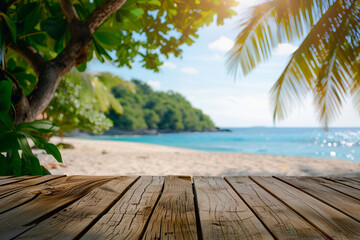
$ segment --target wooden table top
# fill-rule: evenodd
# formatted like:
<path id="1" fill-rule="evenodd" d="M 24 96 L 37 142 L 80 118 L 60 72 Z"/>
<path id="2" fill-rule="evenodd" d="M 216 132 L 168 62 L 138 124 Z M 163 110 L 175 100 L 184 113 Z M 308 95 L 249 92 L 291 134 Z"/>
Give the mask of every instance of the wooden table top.
<path id="1" fill-rule="evenodd" d="M 40 177 L 0 177 L 0 239 L 169 239 L 360 239 L 360 178 L 294 177 L 232 177 L 142 176 L 101 177 L 97 176 L 62 176 L 51 175 Z"/>

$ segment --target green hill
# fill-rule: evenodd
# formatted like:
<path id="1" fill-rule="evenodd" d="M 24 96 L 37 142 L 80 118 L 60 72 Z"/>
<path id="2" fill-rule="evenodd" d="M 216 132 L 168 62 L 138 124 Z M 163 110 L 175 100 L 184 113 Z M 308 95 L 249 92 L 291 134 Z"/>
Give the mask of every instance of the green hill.
<path id="1" fill-rule="evenodd" d="M 112 89 L 112 92 L 123 107 L 124 111 L 123 115 L 118 114 L 111 110 L 107 115 L 113 122 L 115 128 L 125 130 L 154 129 L 168 131 L 203 131 L 215 129 L 215 126 L 211 119 L 200 110 L 193 107 L 181 94 L 170 91 L 166 92 L 159 91 L 155 91 L 148 85 L 138 80 L 133 80 L 126 84 L 122 84 L 117 86 Z"/>

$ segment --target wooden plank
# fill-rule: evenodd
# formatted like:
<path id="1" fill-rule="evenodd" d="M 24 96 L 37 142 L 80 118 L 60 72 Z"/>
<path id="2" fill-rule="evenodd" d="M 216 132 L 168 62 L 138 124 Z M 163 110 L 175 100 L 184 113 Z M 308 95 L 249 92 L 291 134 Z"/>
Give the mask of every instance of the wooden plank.
<path id="1" fill-rule="evenodd" d="M 113 179 L 109 177 L 70 176 L 68 177 L 57 179 L 47 183 L 25 189 L 19 192 L 4 198 L 0 201 L 2 205 L 4 200 L 11 199 L 15 200 L 22 196 L 31 200 L 4 213 L 0 214 L 0 239 L 10 239 L 22 233 L 32 227 L 34 227 L 30 225 L 54 213 L 62 207 L 80 198 L 97 186 Z"/>
<path id="2" fill-rule="evenodd" d="M 40 195 L 38 194 L 44 194 L 48 188 L 48 186 L 50 190 L 52 186 L 55 186 L 59 184 L 68 183 L 69 178 L 64 178 L 60 179 L 55 179 L 50 182 L 45 183 L 37 186 L 33 186 L 29 188 L 19 191 L 11 195 L 4 196 L 4 197 L 0 199 L 0 214 L 22 205 L 34 199 Z M 10 187 L 14 184 L 9 184 L 11 185 L 4 185 L 6 186 L 10 186 Z"/>
<path id="3" fill-rule="evenodd" d="M 349 178 L 352 180 L 360 183 L 360 177 L 352 177 L 354 178 Z"/>
<path id="4" fill-rule="evenodd" d="M 191 177 L 171 176 L 166 176 L 165 179 L 164 189 L 160 199 L 153 212 L 144 235 L 144 239 L 197 239 L 197 234 L 195 210 L 193 196 Z"/>
<path id="5" fill-rule="evenodd" d="M 1 179 L 14 178 L 16 176 L 0 176 L 0 180 Z"/>
<path id="6" fill-rule="evenodd" d="M 22 176 L 20 177 L 8 178 L 0 179 L 0 186 L 13 183 L 22 181 L 33 178 L 39 177 L 41 176 Z"/>
<path id="7" fill-rule="evenodd" d="M 16 238 L 17 239 L 37 239 L 40 235 L 42 239 L 64 240 L 68 240 L 76 238 L 94 222 L 100 218 L 104 212 L 106 212 L 124 193 L 139 177 L 122 177 L 110 181 L 94 189 L 87 194 L 85 196 L 51 217 L 40 223 L 33 228 Z"/>
<path id="8" fill-rule="evenodd" d="M 280 177 L 278 178 L 294 186 L 310 195 L 315 198 L 350 216 L 359 221 L 360 221 L 360 201 L 341 193 L 322 184 L 325 180 L 320 178 L 310 177 Z M 359 193 L 360 196 L 360 190 Z"/>
<path id="9" fill-rule="evenodd" d="M 141 177 L 126 193 L 95 225 L 91 227 L 81 239 L 87 239 L 85 240 L 96 239 L 100 240 L 105 239 L 140 239 L 150 215 L 160 195 L 164 181 L 164 177 Z"/>
<path id="10" fill-rule="evenodd" d="M 337 181 L 323 178 L 324 180 L 321 184 L 330 188 L 336 190 L 354 198 L 360 200 L 360 190 L 341 183 Z"/>
<path id="11" fill-rule="evenodd" d="M 255 213 L 273 234 L 278 239 L 326 239 L 318 231 L 302 218 L 273 196 L 247 177 L 226 177 L 226 179 L 247 204 Z"/>
<path id="12" fill-rule="evenodd" d="M 196 197 L 199 211 L 199 215 L 203 239 L 273 239 L 272 235 L 267 230 L 264 226 L 225 180 L 220 177 L 194 177 L 194 184 Z"/>
<path id="13" fill-rule="evenodd" d="M 360 223 L 352 218 L 344 214 L 322 202 L 299 190 L 281 181 L 271 177 L 251 177 L 254 181 L 275 196 L 290 208 L 309 222 L 325 235 L 334 239 L 355 239 L 360 238 Z"/>
<path id="14" fill-rule="evenodd" d="M 6 185 L 0 186 L 0 199 L 4 197 L 19 191 L 25 188 L 43 183 L 48 181 L 53 180 L 57 178 L 63 177 L 66 175 L 48 175 L 40 177 L 36 178 L 31 178 L 27 180 L 22 181 Z"/>
<path id="15" fill-rule="evenodd" d="M 327 177 L 325 178 L 342 184 L 356 189 L 359 190 L 360 190 L 360 183 L 351 179 L 347 178 L 331 177 Z"/>

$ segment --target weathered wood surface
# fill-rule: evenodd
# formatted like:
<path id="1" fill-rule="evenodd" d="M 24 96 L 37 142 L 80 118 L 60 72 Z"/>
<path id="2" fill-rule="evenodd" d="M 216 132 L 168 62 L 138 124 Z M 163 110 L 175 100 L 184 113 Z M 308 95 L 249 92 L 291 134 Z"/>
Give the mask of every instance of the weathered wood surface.
<path id="1" fill-rule="evenodd" d="M 164 181 L 164 177 L 141 177 L 113 207 L 93 226 L 88 231 L 81 239 L 139 239 L 145 230 L 145 226 L 156 203 L 160 196 Z"/>
<path id="2" fill-rule="evenodd" d="M 40 223 L 32 229 L 25 233 L 18 239 L 31 239 L 40 236 L 45 239 L 55 239 L 64 240 L 73 239 L 79 235 L 92 223 L 101 217 L 124 193 L 136 180 L 136 177 L 120 177 L 122 178 L 112 180 L 93 190 L 87 194 L 81 199 L 62 210 L 47 220 Z"/>
<path id="3" fill-rule="evenodd" d="M 301 216 L 318 229 L 326 236 L 333 239 L 351 239 L 355 236 L 360 237 L 360 222 L 359 222 L 326 204 L 299 190 L 293 187 L 292 186 L 274 178 L 262 177 L 250 177 L 258 184 L 269 192 L 270 192 L 294 211 Z"/>
<path id="4" fill-rule="evenodd" d="M 2 199 L 0 202 L 3 208 L 7 207 L 1 203 L 5 202 L 9 205 L 8 209 L 0 214 L 0 239 L 10 239 L 31 228 L 31 226 L 42 219 L 42 218 L 50 216 L 53 212 L 80 198 L 97 186 L 112 179 L 112 178 L 80 176 L 71 176 L 69 177 L 56 179 L 50 182 L 47 182 L 43 184 L 25 189 Z M 13 201 L 14 199 L 18 201 Z"/>
<path id="5" fill-rule="evenodd" d="M 335 190 L 322 185 L 324 180 L 317 178 L 309 177 L 311 178 L 291 177 L 280 177 L 279 179 L 284 181 L 297 188 L 305 192 L 315 198 L 325 203 L 342 212 L 360 222 L 360 201 Z M 337 203 L 341 202 L 341 204 Z"/>
<path id="6" fill-rule="evenodd" d="M 323 235 L 302 218 L 280 201 L 247 177 L 226 177 L 226 180 L 229 182 L 239 195 L 256 214 L 277 239 L 324 239 Z"/>
<path id="7" fill-rule="evenodd" d="M 144 234 L 144 239 L 185 239 L 183 240 L 197 239 L 196 215 L 195 211 L 191 177 L 171 176 L 167 176 L 165 179 L 165 183 L 163 192 L 154 210 Z"/>
<path id="8" fill-rule="evenodd" d="M 40 176 L 24 176 L 22 177 L 16 177 L 18 178 L 12 177 L 5 177 L 1 179 L 0 180 L 0 186 L 13 183 L 16 182 L 24 181 L 25 180 L 35 178 Z"/>
<path id="9" fill-rule="evenodd" d="M 17 192 L 25 188 L 43 183 L 55 179 L 62 177 L 65 177 L 65 175 L 48 175 L 44 176 L 36 178 L 31 178 L 23 181 L 12 183 L 14 184 L 9 184 L 1 186 L 0 187 L 0 198 L 2 198 L 9 195 Z"/>
<path id="10" fill-rule="evenodd" d="M 360 182 L 353 178 L 340 178 L 330 177 L 332 178 L 327 178 L 329 179 L 335 181 L 333 182 L 338 182 L 350 187 L 355 188 L 360 190 Z"/>
<path id="11" fill-rule="evenodd" d="M 360 197 L 359 180 L 354 178 L 285 177 L 192 177 L 171 176 L 117 177 L 67 176 L 21 177 L 0 177 L 0 239 L 168 239 L 360 239 Z"/>
<path id="12" fill-rule="evenodd" d="M 263 239 L 274 239 L 265 227 L 243 201 L 238 196 L 229 184 L 228 185 L 222 177 L 194 177 L 194 184 L 196 191 L 196 195 L 202 232 L 203 239 L 218 239 L 224 236 L 233 239 L 246 239 L 250 238 Z"/>

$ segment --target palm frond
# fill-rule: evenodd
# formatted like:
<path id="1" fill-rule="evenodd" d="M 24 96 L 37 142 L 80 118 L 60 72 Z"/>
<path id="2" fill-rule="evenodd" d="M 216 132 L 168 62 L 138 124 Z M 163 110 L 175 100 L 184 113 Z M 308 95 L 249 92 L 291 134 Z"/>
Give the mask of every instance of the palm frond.
<path id="1" fill-rule="evenodd" d="M 297 1 L 279 0 L 273 0 L 261 4 L 268 9 L 268 14 L 262 18 L 253 15 L 264 7 L 255 6 L 242 32 L 239 36 L 229 58 L 228 65 L 233 72 L 238 72 L 238 68 L 242 67 L 242 73 L 246 75 L 262 61 L 266 60 L 275 46 L 280 42 L 297 40 L 306 33 L 307 35 L 300 46 L 293 54 L 287 66 L 271 90 L 274 112 L 274 121 L 281 120 L 287 116 L 295 104 L 301 102 L 310 91 L 314 97 L 314 104 L 321 120 L 326 128 L 330 122 L 340 114 L 343 103 L 350 91 L 354 98 L 354 104 L 359 110 L 360 106 L 360 85 L 359 80 L 360 58 L 359 54 L 360 44 L 360 0 L 301 0 Z M 257 26 L 252 29 L 248 26 Z M 260 31 L 265 34 L 256 34 Z"/>
<path id="2" fill-rule="evenodd" d="M 301 38 L 310 31 L 313 26 L 323 15 L 324 11 L 336 0 L 298 0 L 294 1 L 288 0 L 270 0 L 250 8 L 248 13 L 240 22 L 239 28 L 242 29 L 236 40 L 234 47 L 230 50 L 227 65 L 229 72 L 235 76 L 239 73 L 246 75 L 260 63 L 268 59 L 271 55 L 272 50 L 280 43 L 285 42 L 291 42 Z"/>

